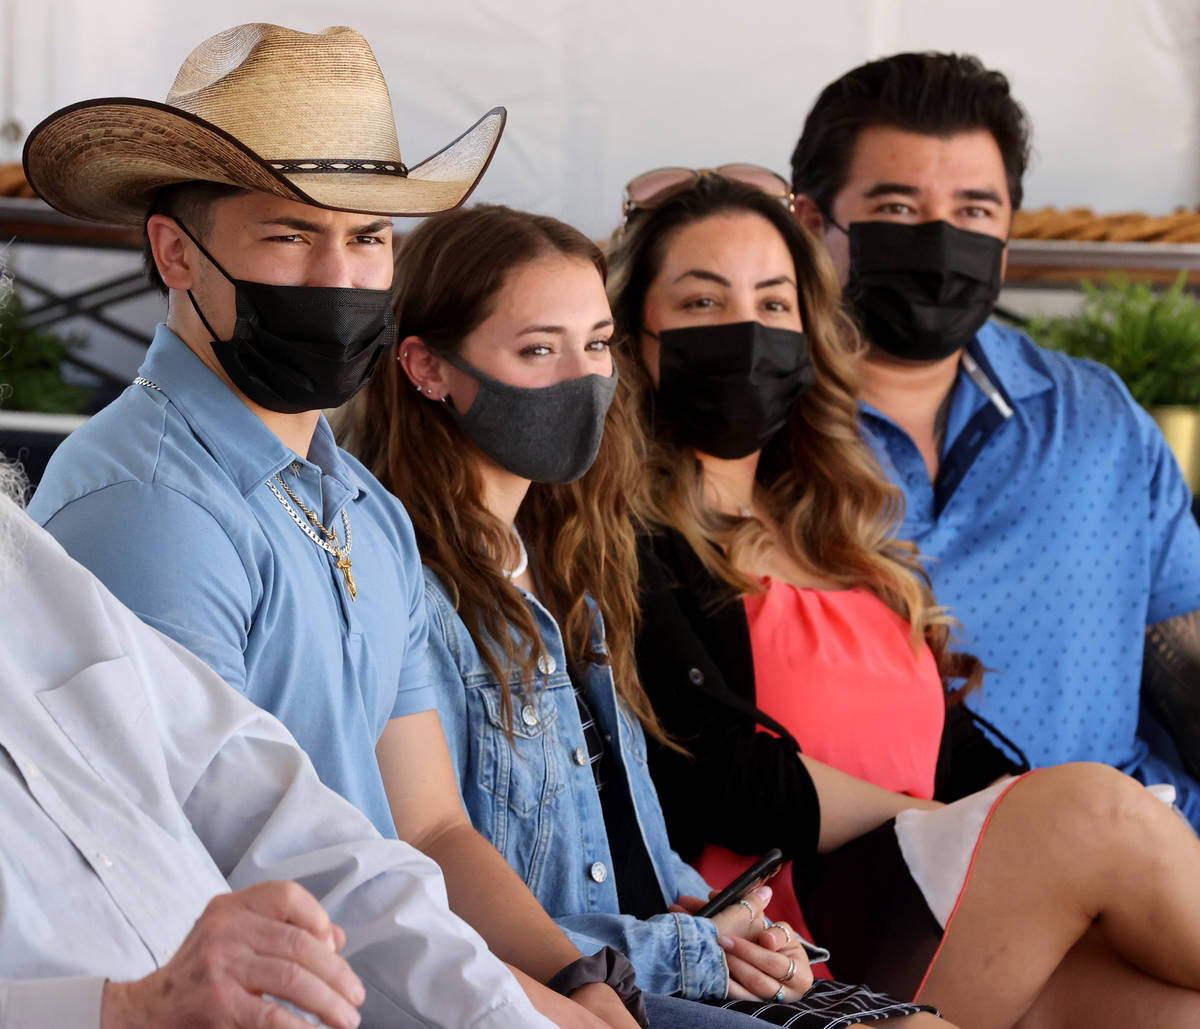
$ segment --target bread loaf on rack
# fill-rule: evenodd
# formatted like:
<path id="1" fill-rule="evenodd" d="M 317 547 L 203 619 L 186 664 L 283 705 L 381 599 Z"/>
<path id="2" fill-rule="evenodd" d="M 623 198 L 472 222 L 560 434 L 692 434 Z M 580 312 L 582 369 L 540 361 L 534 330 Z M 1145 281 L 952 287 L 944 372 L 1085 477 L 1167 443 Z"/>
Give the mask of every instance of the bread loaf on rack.
<path id="1" fill-rule="evenodd" d="M 1081 242 L 1129 242 L 1200 243 L 1200 210 L 1180 210 L 1166 216 L 1154 216 L 1139 212 L 1125 212 L 1097 215 L 1088 207 L 1064 209 L 1045 207 L 1033 210 L 1019 210 L 1014 217 L 1012 234 L 1014 238 L 1045 240 L 1067 240 Z"/>
<path id="2" fill-rule="evenodd" d="M 10 197 L 33 198 L 37 196 L 26 180 L 20 163 L 0 163 L 0 197 Z"/>

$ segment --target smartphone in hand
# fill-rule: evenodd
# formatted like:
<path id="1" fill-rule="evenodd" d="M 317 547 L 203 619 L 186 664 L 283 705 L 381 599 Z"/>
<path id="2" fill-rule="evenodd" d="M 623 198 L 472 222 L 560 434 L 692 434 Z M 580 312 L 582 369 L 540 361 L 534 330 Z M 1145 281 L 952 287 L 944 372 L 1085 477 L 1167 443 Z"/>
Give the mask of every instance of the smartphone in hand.
<path id="1" fill-rule="evenodd" d="M 711 918 L 721 911 L 740 900 L 746 893 L 771 879 L 779 870 L 783 862 L 782 852 L 778 849 L 771 849 L 748 869 L 725 887 L 695 913 L 699 917 Z"/>

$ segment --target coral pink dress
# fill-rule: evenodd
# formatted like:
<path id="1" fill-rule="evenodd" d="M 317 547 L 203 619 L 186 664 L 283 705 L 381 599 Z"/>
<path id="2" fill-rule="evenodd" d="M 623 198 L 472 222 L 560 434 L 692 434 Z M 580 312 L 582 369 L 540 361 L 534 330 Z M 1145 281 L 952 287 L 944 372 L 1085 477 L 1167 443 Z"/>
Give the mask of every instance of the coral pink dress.
<path id="1" fill-rule="evenodd" d="M 935 773 L 945 717 L 945 695 L 932 653 L 921 639 L 914 651 L 907 622 L 866 589 L 826 590 L 795 587 L 779 580 L 769 580 L 764 593 L 747 596 L 744 601 L 753 652 L 757 705 L 792 732 L 806 755 L 891 791 L 926 799 L 933 797 Z"/>
<path id="2" fill-rule="evenodd" d="M 764 580 L 765 592 L 744 597 L 753 657 L 757 706 L 790 731 L 806 755 L 880 787 L 922 799 L 931 799 L 945 719 L 945 694 L 932 652 L 922 640 L 913 648 L 908 622 L 866 589 L 830 590 L 796 587 L 780 580 Z M 965 883 L 978 839 L 1003 786 L 977 794 L 928 818 L 926 812 L 906 812 L 873 835 L 882 847 L 897 851 L 891 870 L 900 869 L 895 891 L 913 890 L 914 897 L 896 910 L 922 912 L 905 920 L 928 922 L 923 942 L 915 942 L 907 982 L 922 975 L 933 956 Z M 804 932 L 817 924 L 802 912 L 794 883 L 805 874 L 788 866 L 771 884 L 776 894 L 767 912 L 777 920 L 787 920 Z M 745 856 L 708 845 L 695 865 L 708 882 L 726 883 L 749 864 Z M 950 836 L 958 841 L 949 854 L 929 854 L 922 840 L 935 837 L 934 825 L 944 826 L 952 817 Z M 863 846 L 850 861 L 870 876 L 873 851 Z M 820 937 L 817 942 L 831 947 L 834 973 L 844 976 L 837 946 Z M 844 902 L 834 897 L 826 898 L 834 907 Z M 895 932 L 895 924 L 879 928 Z"/>

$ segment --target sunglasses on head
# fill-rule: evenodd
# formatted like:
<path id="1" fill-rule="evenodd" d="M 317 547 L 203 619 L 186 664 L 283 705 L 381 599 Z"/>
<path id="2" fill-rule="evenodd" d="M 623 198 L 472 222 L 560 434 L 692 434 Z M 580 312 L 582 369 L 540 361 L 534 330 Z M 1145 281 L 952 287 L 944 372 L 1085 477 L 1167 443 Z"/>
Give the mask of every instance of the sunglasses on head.
<path id="1" fill-rule="evenodd" d="M 746 163 L 731 163 L 714 168 L 694 169 L 678 167 L 664 167 L 645 172 L 630 180 L 623 192 L 622 229 L 635 211 L 650 209 L 660 205 L 675 196 L 692 188 L 707 176 L 717 176 L 749 185 L 774 198 L 781 200 L 790 208 L 795 198 L 788 182 L 781 176 L 765 167 Z"/>

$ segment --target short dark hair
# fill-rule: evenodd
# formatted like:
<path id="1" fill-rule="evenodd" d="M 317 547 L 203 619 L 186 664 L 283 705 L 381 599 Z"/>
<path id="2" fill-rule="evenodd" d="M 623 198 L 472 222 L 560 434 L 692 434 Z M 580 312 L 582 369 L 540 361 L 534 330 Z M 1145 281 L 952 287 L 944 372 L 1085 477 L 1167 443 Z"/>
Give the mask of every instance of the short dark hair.
<path id="1" fill-rule="evenodd" d="M 793 192 L 810 196 L 827 219 L 834 200 L 845 184 L 856 143 L 861 132 L 868 127 L 887 127 L 939 137 L 983 129 L 992 133 L 1003 159 L 1012 208 L 1019 209 L 1023 196 L 1022 180 L 1030 155 L 1030 127 L 1027 114 L 1010 93 L 1009 82 L 1002 73 L 985 68 L 976 56 L 928 52 L 899 54 L 860 65 L 823 89 L 811 109 L 791 159 Z"/>
<path id="2" fill-rule="evenodd" d="M 196 180 L 180 183 L 160 188 L 155 194 L 147 212 L 145 222 L 154 214 L 168 215 L 180 221 L 201 240 L 205 240 L 213 225 L 212 207 L 215 202 L 224 198 L 246 192 L 244 188 L 223 183 Z M 144 269 L 149 283 L 165 296 L 170 292 L 158 271 L 147 232 L 144 236 L 142 259 Z"/>

